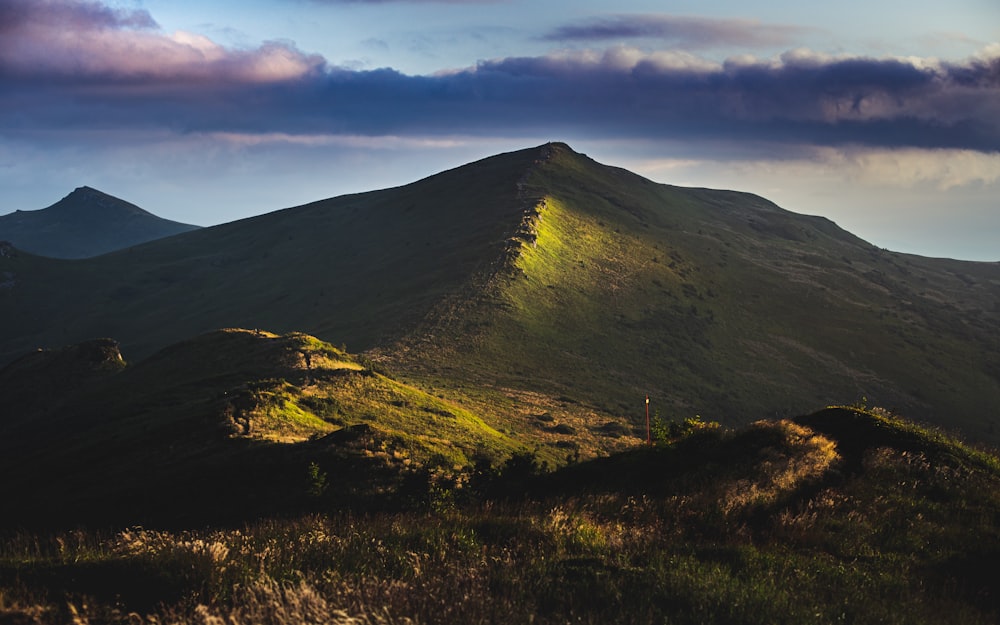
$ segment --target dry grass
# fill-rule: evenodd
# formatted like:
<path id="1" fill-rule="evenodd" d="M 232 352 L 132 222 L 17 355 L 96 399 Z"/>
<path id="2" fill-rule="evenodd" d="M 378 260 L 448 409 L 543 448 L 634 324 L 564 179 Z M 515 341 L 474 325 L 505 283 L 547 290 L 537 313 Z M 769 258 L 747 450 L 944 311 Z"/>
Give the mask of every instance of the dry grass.
<path id="1" fill-rule="evenodd" d="M 350 612 L 332 605 L 324 593 L 305 581 L 281 583 L 266 577 L 245 588 L 237 589 L 234 593 L 234 607 L 216 607 L 200 604 L 189 610 L 174 609 L 161 615 L 150 615 L 145 621 L 151 625 L 365 625 L 407 625 L 414 622 L 407 618 L 393 618 L 387 609 L 358 612 Z"/>
<path id="2" fill-rule="evenodd" d="M 1000 614 L 990 555 L 1000 553 L 998 474 L 979 466 L 945 462 L 929 454 L 885 445 L 866 451 L 860 475 L 842 475 L 835 443 L 806 427 L 782 421 L 756 424 L 739 433 L 699 432 L 676 444 L 592 462 L 598 473 L 563 471 L 579 481 L 568 486 L 545 478 L 510 500 L 476 500 L 455 494 L 450 504 L 418 511 L 362 514 L 346 511 L 253 523 L 239 528 L 174 531 L 132 528 L 108 534 L 78 531 L 44 535 L 20 532 L 0 540 L 0 624 L 11 625 L 50 623 L 191 625 L 300 624 L 391 625 L 417 623 L 735 623 L 994 624 Z"/>
<path id="3" fill-rule="evenodd" d="M 820 435 L 805 427 L 786 420 L 775 422 L 757 422 L 751 427 L 774 429 L 782 434 L 782 445 L 766 447 L 760 451 L 760 457 L 754 472 L 750 477 L 738 480 L 732 485 L 723 497 L 723 509 L 727 514 L 737 512 L 753 505 L 766 505 L 775 501 L 781 496 L 792 492 L 805 483 L 823 476 L 840 457 L 833 441 Z"/>

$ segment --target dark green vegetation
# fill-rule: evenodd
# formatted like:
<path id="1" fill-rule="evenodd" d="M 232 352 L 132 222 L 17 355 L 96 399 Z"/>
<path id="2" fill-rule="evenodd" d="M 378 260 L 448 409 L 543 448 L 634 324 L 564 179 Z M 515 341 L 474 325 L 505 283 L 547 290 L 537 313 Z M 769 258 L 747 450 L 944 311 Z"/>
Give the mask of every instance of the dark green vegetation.
<path id="1" fill-rule="evenodd" d="M 88 187 L 80 187 L 58 202 L 45 209 L 34 211 L 17 211 L 0 217 L 0 241 L 5 241 L 24 251 L 48 257 L 70 259 L 91 257 L 192 230 L 199 227 L 160 218 L 132 204 Z"/>
<path id="2" fill-rule="evenodd" d="M 995 443 L 1000 389 L 1000 264 L 920 258 L 876 249 L 823 219 L 792 214 L 754 195 L 664 186 L 594 162 L 560 143 L 483 160 L 404 187 L 333 199 L 175 236 L 87 260 L 55 260 L 0 245 L 0 557 L 0 622 L 387 623 L 479 622 L 848 623 L 995 623 L 1000 616 L 1000 593 L 991 566 L 1000 551 L 1000 459 L 941 432 L 958 430 L 979 443 Z M 644 395 L 652 396 L 655 448 L 645 448 Z M 945 430 L 929 429 L 867 407 L 868 401 Z M 814 409 L 859 400 L 853 408 Z"/>
<path id="3" fill-rule="evenodd" d="M 174 623 L 312 623 L 881 623 L 995 623 L 1000 616 L 1000 585 L 993 566 L 1000 551 L 1000 461 L 939 434 L 915 427 L 879 410 L 830 409 L 791 421 L 760 422 L 738 430 L 701 429 L 651 449 L 637 449 L 539 475 L 528 465 L 486 474 L 474 472 L 460 488 L 448 482 L 410 490 L 409 506 L 393 511 L 362 513 L 346 511 L 340 501 L 313 490 L 317 513 L 283 520 L 260 520 L 236 527 L 192 530 L 132 529 L 5 533 L 0 548 L 0 614 L 7 622 Z"/>
<path id="4" fill-rule="evenodd" d="M 593 161 L 558 143 L 483 160 L 404 187 L 332 199 L 178 236 L 85 261 L 69 262 L 38 258 L 10 249 L 0 259 L 0 362 L 39 347 L 54 348 L 100 336 L 114 336 L 128 360 L 140 359 L 170 344 L 221 327 L 265 328 L 279 333 L 304 332 L 371 356 L 406 380 L 444 394 L 478 412 L 506 417 L 510 405 L 526 406 L 522 416 L 544 414 L 572 400 L 582 421 L 568 424 L 576 429 L 612 416 L 639 417 L 646 392 L 666 414 L 741 423 L 765 416 L 786 416 L 861 397 L 982 440 L 999 441 L 995 412 L 983 408 L 1000 404 L 1000 264 L 922 258 L 876 249 L 824 219 L 789 213 L 759 197 L 741 193 L 671 187 Z"/>

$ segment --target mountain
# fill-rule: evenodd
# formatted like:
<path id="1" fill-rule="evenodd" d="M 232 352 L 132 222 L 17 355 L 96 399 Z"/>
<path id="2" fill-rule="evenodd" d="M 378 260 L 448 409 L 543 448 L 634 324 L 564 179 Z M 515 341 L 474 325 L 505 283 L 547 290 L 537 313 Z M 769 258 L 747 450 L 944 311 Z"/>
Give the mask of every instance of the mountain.
<path id="1" fill-rule="evenodd" d="M 222 327 L 260 328 L 281 334 L 303 332 L 362 353 L 401 380 L 461 404 L 499 430 L 530 431 L 553 450 L 622 416 L 641 426 L 646 394 L 664 419 L 701 416 L 731 424 L 808 412 L 820 406 L 868 401 L 985 441 L 1000 441 L 993 406 L 1000 404 L 1000 264 L 925 258 L 878 249 L 822 218 L 795 214 L 753 194 L 659 185 L 622 169 L 602 165 L 557 143 L 491 157 L 399 188 L 339 197 L 152 242 L 72 264 L 8 249 L 0 258 L 0 363 L 39 347 L 54 348 L 100 336 L 114 336 L 129 359 L 140 360 L 173 343 Z"/>
<path id="2" fill-rule="evenodd" d="M 591 160 L 560 143 L 492 157 L 400 188 L 336 198 L 76 261 L 40 257 L 0 243 L 0 582 L 0 622 L 260 622 L 985 623 L 998 622 L 1000 598 L 994 563 L 1000 551 L 1000 458 L 894 412 L 994 443 L 1000 369 L 1000 265 L 908 256 L 875 248 L 825 219 L 796 215 L 752 194 L 665 186 Z M 645 445 L 644 399 L 651 397 L 653 445 Z"/>
<path id="3" fill-rule="evenodd" d="M 199 227 L 160 218 L 132 204 L 92 188 L 84 186 L 77 189 L 56 203 L 44 209 L 35 211 L 17 211 L 0 217 L 0 239 L 11 243 L 19 249 L 43 256 L 71 259 L 92 257 L 183 232 L 194 230 Z"/>

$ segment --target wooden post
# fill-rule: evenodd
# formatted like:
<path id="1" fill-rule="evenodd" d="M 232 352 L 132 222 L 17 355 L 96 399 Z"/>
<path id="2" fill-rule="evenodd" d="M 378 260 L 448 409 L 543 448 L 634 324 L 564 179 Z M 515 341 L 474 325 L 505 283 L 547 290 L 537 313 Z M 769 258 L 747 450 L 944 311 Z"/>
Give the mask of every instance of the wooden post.
<path id="1" fill-rule="evenodd" d="M 647 393 L 645 400 L 646 408 L 646 418 L 647 440 L 647 445 L 651 445 L 651 434 L 649 412 L 649 405 L 650 401 Z"/>

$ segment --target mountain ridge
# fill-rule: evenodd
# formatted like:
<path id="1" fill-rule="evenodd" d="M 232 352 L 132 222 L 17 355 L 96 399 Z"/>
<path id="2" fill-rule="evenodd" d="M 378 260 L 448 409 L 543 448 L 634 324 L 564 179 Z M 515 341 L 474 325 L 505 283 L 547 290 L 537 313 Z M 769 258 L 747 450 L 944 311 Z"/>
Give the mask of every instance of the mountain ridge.
<path id="1" fill-rule="evenodd" d="M 980 383 L 997 396 L 996 339 L 986 328 L 996 328 L 1000 285 L 995 265 L 924 259 L 880 250 L 824 219 L 796 215 L 752 194 L 661 186 L 619 169 L 605 168 L 562 147 L 555 154 L 564 160 L 542 182 L 545 189 L 529 240 L 520 241 L 514 277 L 501 288 L 500 305 L 521 315 L 499 315 L 490 310 L 458 318 L 471 332 L 459 331 L 449 350 L 437 332 L 417 349 L 416 368 L 432 371 L 451 361 L 446 378 L 487 370 L 486 379 L 497 374 L 496 362 L 528 362 L 524 376 L 514 368 L 498 373 L 503 384 L 543 386 L 558 396 L 563 380 L 587 374 L 576 365 L 590 360 L 604 363 L 582 386 L 592 403 L 606 412 L 631 410 L 629 399 L 655 392 L 667 411 L 699 412 L 714 404 L 712 418 L 751 419 L 775 409 L 774 397 L 796 395 L 810 399 L 787 403 L 781 415 L 867 395 L 925 418 L 935 400 L 921 396 L 922 374 L 907 373 L 911 381 L 901 388 L 898 383 L 905 366 L 883 360 L 891 353 L 920 352 L 920 359 L 930 359 L 935 341 L 943 353 L 954 352 L 939 335 L 957 332 L 943 320 L 954 313 L 974 316 L 961 324 L 974 327 L 985 347 L 975 359 L 990 363 Z M 845 345 L 843 339 L 855 332 L 860 340 L 857 350 Z M 768 369 L 783 372 L 766 379 L 761 373 Z M 963 410 L 974 415 L 978 407 L 970 403 Z M 719 401 L 727 393 L 738 401 Z M 418 354 L 434 354 L 422 363 Z"/>
<path id="2" fill-rule="evenodd" d="M 0 353 L 4 361 L 38 346 L 53 347 L 97 336 L 115 336 L 128 357 L 141 359 L 164 346 L 219 327 L 265 328 L 278 333 L 302 331 L 368 355 L 412 383 L 457 398 L 472 392 L 474 410 L 515 410 L 525 421 L 556 406 L 574 405 L 596 423 L 610 416 L 634 415 L 639 398 L 652 394 L 655 408 L 671 416 L 696 414 L 736 424 L 768 415 L 786 416 L 863 397 L 982 439 L 996 440 L 995 417 L 981 407 L 1000 403 L 1000 265 L 917 257 L 878 249 L 822 218 L 797 215 L 752 194 L 666 186 L 578 154 L 565 144 L 553 143 L 483 159 L 401 187 L 329 199 L 188 233 L 74 264 L 30 257 L 0 258 L 0 268 L 15 284 L 0 291 Z"/>

